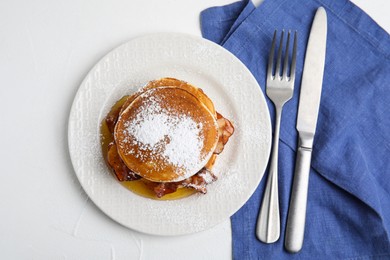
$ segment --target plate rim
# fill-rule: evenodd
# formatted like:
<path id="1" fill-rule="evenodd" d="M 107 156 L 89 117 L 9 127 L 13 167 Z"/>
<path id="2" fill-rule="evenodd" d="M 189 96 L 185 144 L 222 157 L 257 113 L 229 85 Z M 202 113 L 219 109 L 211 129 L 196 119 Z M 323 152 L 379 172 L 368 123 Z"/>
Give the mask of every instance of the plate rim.
<path id="1" fill-rule="evenodd" d="M 139 40 L 164 36 L 164 37 L 168 36 L 189 38 L 196 41 L 202 42 L 206 42 L 218 48 L 226 55 L 238 62 L 257 85 L 257 90 L 259 93 L 265 108 L 265 117 L 266 123 L 269 127 L 267 129 L 266 138 L 268 141 L 268 147 L 265 149 L 267 161 L 263 165 L 263 169 L 257 169 L 260 175 L 254 189 L 246 193 L 245 200 L 243 200 L 239 207 L 231 210 L 225 220 L 227 220 L 245 204 L 255 192 L 265 173 L 271 150 L 272 128 L 269 110 L 265 96 L 259 84 L 254 76 L 246 66 L 233 54 L 219 45 L 207 39 L 194 35 L 186 33 L 166 32 L 146 34 L 136 37 L 134 37 L 118 45 L 110 50 L 105 54 L 95 63 L 84 77 L 81 83 L 78 87 L 77 91 L 72 102 L 67 124 L 67 128 L 68 132 L 67 136 L 68 142 L 68 149 L 74 172 L 80 184 L 84 191 L 98 209 L 114 221 L 129 229 L 146 234 L 165 236 L 174 236 L 198 233 L 209 229 L 221 223 L 223 220 L 196 231 L 186 232 L 166 233 L 152 232 L 146 231 L 136 227 L 124 223 L 120 220 L 114 218 L 106 209 L 101 207 L 94 199 L 89 190 L 84 187 L 84 184 L 77 172 L 74 155 L 73 157 L 71 147 L 72 140 L 71 135 L 71 121 L 76 109 L 76 101 L 79 99 L 84 86 L 93 71 L 94 72 L 101 62 L 105 60 L 115 51 L 136 40 Z"/>

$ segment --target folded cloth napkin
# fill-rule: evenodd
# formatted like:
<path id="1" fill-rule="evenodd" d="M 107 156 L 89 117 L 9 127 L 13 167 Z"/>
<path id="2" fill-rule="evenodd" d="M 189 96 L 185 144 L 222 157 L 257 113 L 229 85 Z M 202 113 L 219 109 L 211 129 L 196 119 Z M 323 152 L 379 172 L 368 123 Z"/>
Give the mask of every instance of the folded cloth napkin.
<path id="1" fill-rule="evenodd" d="M 233 257 L 237 259 L 390 259 L 390 36 L 382 29 L 365 13 L 349 1 L 343 0 L 266 0 L 257 8 L 249 1 L 242 1 L 221 7 L 214 7 L 204 10 L 201 14 L 201 28 L 204 37 L 220 44 L 235 55 L 246 65 L 256 78 L 264 93 L 268 54 L 275 28 L 298 30 L 298 45 L 297 74 L 293 98 L 284 107 L 281 124 L 279 159 L 279 187 L 281 222 L 281 237 L 276 243 L 266 244 L 259 242 L 255 235 L 256 222 L 267 176 L 265 175 L 260 185 L 248 202 L 232 217 L 233 247 Z M 328 20 L 328 33 L 326 61 L 320 109 L 314 145 L 310 175 L 305 236 L 302 250 L 295 254 L 289 254 L 284 248 L 285 227 L 295 163 L 295 154 L 297 143 L 297 133 L 295 129 L 302 71 L 307 42 L 312 21 L 316 10 L 321 5 L 327 10 Z M 272 119 L 274 112 L 272 102 L 268 101 Z"/>

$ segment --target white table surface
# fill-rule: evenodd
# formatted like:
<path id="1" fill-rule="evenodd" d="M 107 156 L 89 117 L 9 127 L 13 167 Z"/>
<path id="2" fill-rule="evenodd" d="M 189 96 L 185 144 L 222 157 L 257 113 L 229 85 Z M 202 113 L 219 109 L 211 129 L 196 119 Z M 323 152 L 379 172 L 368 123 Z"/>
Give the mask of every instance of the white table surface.
<path id="1" fill-rule="evenodd" d="M 235 0 L 147 0 L 98 1 L 2 0 L 0 4 L 0 118 L 1 122 L 0 177 L 0 259 L 231 259 L 231 232 L 229 220 L 212 229 L 196 234 L 177 237 L 159 237 L 141 234 L 123 227 L 105 216 L 87 197 L 76 178 L 69 158 L 67 142 L 67 120 L 73 98 L 83 78 L 93 65 L 106 53 L 123 42 L 144 34 L 158 32 L 184 32 L 200 36 L 199 21 L 199 12 L 209 6 L 231 3 Z M 369 14 L 385 29 L 390 33 L 390 2 L 386 0 L 354 0 L 354 2 Z"/>

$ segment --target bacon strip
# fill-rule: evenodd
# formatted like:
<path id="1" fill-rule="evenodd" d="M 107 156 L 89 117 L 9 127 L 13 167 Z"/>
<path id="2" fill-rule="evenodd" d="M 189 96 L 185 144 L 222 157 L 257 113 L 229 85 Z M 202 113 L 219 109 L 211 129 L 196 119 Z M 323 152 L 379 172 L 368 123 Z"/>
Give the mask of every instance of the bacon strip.
<path id="1" fill-rule="evenodd" d="M 234 128 L 232 123 L 227 119 L 217 112 L 217 121 L 219 128 L 218 130 L 219 138 L 216 148 L 214 152 L 216 154 L 220 154 L 223 150 L 225 145 L 228 141 L 230 137 L 234 132 Z"/>
<path id="2" fill-rule="evenodd" d="M 147 182 L 146 185 L 149 189 L 153 191 L 158 198 L 160 198 L 168 194 L 175 192 L 179 188 L 185 187 L 193 189 L 198 192 L 200 192 L 204 194 L 208 192 L 206 186 L 212 182 L 217 181 L 217 176 L 213 174 L 210 170 L 204 168 L 196 174 L 182 181 L 178 182 L 163 183 L 161 182 Z"/>
<path id="3" fill-rule="evenodd" d="M 183 181 L 182 182 L 182 186 L 185 187 L 194 189 L 199 192 L 206 194 L 207 192 L 207 187 L 206 189 L 207 184 L 209 184 L 217 180 L 217 176 L 213 174 L 210 170 L 204 168 L 196 174 L 189 178 Z"/>
<path id="4" fill-rule="evenodd" d="M 157 197 L 160 198 L 167 194 L 169 194 L 177 191 L 177 190 L 180 186 L 180 184 L 178 183 L 173 182 L 169 183 L 162 183 L 150 182 L 154 184 L 152 189 Z M 150 185 L 149 188 L 151 188 Z"/>
<path id="5" fill-rule="evenodd" d="M 115 175 L 119 181 L 130 181 L 140 179 L 141 177 L 129 169 L 124 163 L 120 157 L 118 153 L 116 144 L 112 141 L 108 146 L 107 161 L 113 170 Z"/>

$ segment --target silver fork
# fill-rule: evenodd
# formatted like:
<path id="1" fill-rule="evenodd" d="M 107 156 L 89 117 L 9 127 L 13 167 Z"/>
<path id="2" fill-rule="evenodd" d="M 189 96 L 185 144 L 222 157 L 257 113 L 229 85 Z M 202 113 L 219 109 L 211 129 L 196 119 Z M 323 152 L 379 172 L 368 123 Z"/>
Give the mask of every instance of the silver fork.
<path id="1" fill-rule="evenodd" d="M 266 94 L 274 104 L 276 113 L 275 118 L 275 125 L 273 141 L 273 147 L 267 182 L 257 223 L 256 233 L 259 240 L 266 243 L 272 243 L 278 240 L 280 236 L 280 218 L 278 192 L 278 157 L 279 135 L 281 116 L 283 105 L 292 98 L 294 86 L 296 63 L 297 41 L 297 32 L 294 33 L 293 49 L 291 62 L 290 72 L 288 76 L 289 58 L 289 53 L 290 31 L 288 31 L 286 49 L 285 47 L 283 70 L 281 70 L 281 65 L 283 44 L 284 30 L 282 30 L 275 69 L 275 74 L 273 74 L 274 62 L 274 55 L 277 35 L 277 31 L 275 30 L 272 44 L 269 56 L 267 71 Z"/>

